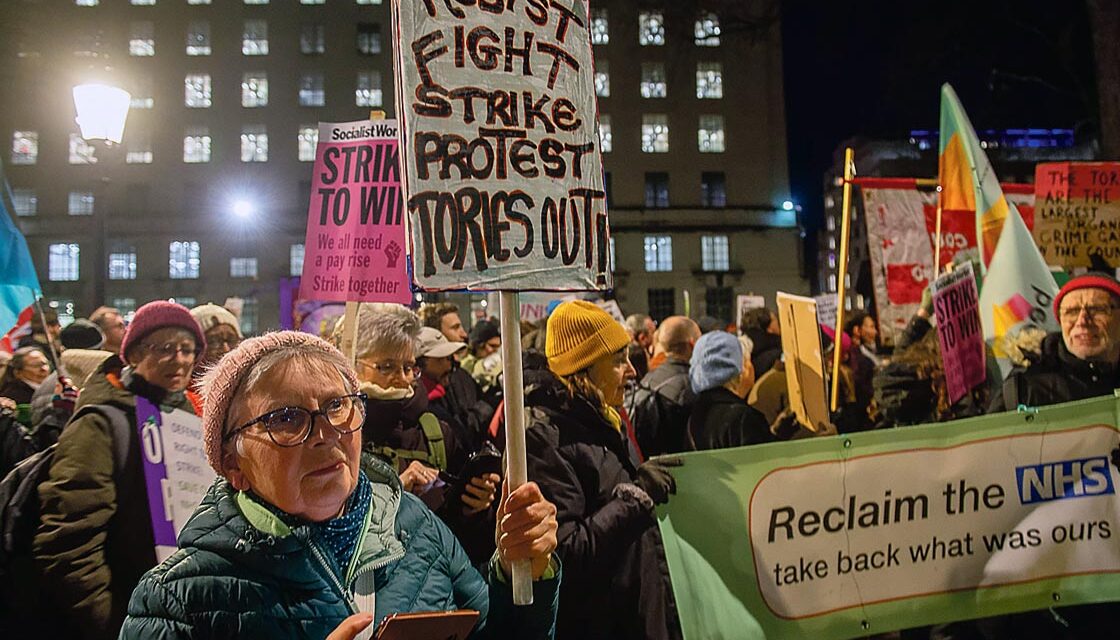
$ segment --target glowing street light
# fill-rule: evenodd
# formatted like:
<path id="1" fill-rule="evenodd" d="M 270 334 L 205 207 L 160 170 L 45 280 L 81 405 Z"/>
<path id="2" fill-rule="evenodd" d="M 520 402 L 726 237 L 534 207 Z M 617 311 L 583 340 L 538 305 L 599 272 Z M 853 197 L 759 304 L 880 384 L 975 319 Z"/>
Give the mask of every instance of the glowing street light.
<path id="1" fill-rule="evenodd" d="M 795 209 L 795 204 L 790 200 L 786 200 L 782 202 L 782 209 L 786 211 L 791 211 Z"/>
<path id="2" fill-rule="evenodd" d="M 119 144 L 122 139 L 131 97 L 127 91 L 118 87 L 97 83 L 87 83 L 73 87 L 73 96 L 77 113 L 76 121 L 80 128 L 82 137 L 87 140 L 105 140 L 110 143 Z"/>
<path id="3" fill-rule="evenodd" d="M 233 212 L 238 218 L 245 219 L 249 218 L 255 214 L 255 206 L 248 199 L 238 199 L 233 202 L 232 208 Z"/>

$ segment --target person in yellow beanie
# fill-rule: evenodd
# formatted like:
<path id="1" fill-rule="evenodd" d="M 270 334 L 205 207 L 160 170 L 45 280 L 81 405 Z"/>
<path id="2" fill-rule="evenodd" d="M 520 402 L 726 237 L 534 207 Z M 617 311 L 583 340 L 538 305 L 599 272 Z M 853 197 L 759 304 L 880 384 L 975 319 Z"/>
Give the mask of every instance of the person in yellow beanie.
<path id="1" fill-rule="evenodd" d="M 667 467 L 680 465 L 679 459 L 658 459 L 636 466 L 631 458 L 616 407 L 622 406 L 624 384 L 635 375 L 627 354 L 630 338 L 624 327 L 597 306 L 585 301 L 569 301 L 558 306 L 547 320 L 546 339 L 547 371 L 527 372 L 526 403 L 529 417 L 526 438 L 529 475 L 557 508 L 559 553 L 565 572 L 557 621 L 557 639 L 677 639 L 681 633 L 660 535 L 654 517 L 654 505 L 666 502 L 675 490 L 675 482 Z"/>

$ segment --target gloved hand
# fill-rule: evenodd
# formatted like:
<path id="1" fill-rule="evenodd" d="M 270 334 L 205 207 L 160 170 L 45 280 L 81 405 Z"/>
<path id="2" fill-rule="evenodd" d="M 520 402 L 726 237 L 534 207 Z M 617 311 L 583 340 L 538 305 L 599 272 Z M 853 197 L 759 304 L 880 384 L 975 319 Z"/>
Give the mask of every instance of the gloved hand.
<path id="1" fill-rule="evenodd" d="M 639 466 L 634 484 L 644 490 L 656 504 L 663 504 L 667 502 L 670 494 L 676 494 L 676 482 L 669 470 L 670 468 L 683 466 L 683 460 L 678 457 L 662 457 L 664 458 L 651 459 Z"/>

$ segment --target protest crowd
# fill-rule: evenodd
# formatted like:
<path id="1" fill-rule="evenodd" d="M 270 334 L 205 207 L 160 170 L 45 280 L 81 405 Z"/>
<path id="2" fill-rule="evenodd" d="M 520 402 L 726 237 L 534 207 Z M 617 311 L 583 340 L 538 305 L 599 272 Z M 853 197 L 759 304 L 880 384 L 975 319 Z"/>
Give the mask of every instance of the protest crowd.
<path id="1" fill-rule="evenodd" d="M 682 633 L 654 510 L 674 498 L 681 453 L 813 437 L 787 405 L 781 322 L 771 308 L 749 309 L 734 327 L 709 318 L 631 316 L 621 323 L 591 301 L 569 300 L 551 306 L 547 319 L 522 325 L 529 483 L 511 494 L 504 488 L 501 336 L 496 318 L 478 318 L 468 332 L 454 303 L 360 305 L 352 367 L 339 351 L 342 321 L 323 337 L 283 330 L 244 340 L 235 314 L 213 303 L 189 309 L 165 300 L 141 306 L 127 326 L 116 309 L 104 308 L 61 329 L 54 314 L 38 316 L 3 371 L 2 470 L 6 485 L 31 477 L 31 497 L 3 498 L 24 501 L 22 514 L 4 511 L 4 625 L 36 624 L 78 637 L 329 637 L 358 637 L 370 617 L 359 601 L 376 593 L 375 618 L 396 611 L 479 610 L 478 637 L 679 638 Z M 862 311 L 849 314 L 839 341 L 821 326 L 826 362 L 841 348 L 840 406 L 831 416 L 838 433 L 891 429 L 1107 395 L 1120 384 L 1120 283 L 1110 275 L 1091 273 L 1071 279 L 1053 300 L 1061 331 L 1024 330 L 1015 339 L 1016 367 L 950 404 L 928 297 L 890 354 L 878 344 L 875 318 Z M 155 555 L 137 436 L 136 399 L 201 416 L 206 459 L 219 477 L 178 539 L 179 551 L 161 563 Z M 1115 605 L 1092 605 L 904 631 L 903 638 L 980 638 L 1077 637 L 1115 622 Z M 511 561 L 532 558 L 536 604 L 523 612 L 512 606 L 507 575 Z"/>

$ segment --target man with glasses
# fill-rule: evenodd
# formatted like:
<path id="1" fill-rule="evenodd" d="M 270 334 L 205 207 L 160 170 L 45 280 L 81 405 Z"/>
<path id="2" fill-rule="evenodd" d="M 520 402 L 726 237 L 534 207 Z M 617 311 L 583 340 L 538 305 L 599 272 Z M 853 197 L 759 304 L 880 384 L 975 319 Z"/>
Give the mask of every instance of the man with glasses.
<path id="1" fill-rule="evenodd" d="M 142 305 L 126 331 L 119 354 L 108 357 L 87 380 L 70 423 L 62 430 L 47 479 L 39 486 L 40 520 L 32 548 L 40 579 L 39 583 L 49 615 L 38 620 L 52 630 L 36 629 L 41 635 L 79 638 L 116 638 L 124 618 L 128 599 L 143 573 L 157 564 L 136 419 L 136 397 L 142 397 L 166 411 L 181 409 L 199 415 L 200 399 L 188 390 L 196 360 L 207 348 L 201 328 L 186 308 L 163 300 Z"/>
<path id="2" fill-rule="evenodd" d="M 1041 352 L 1029 366 L 1014 369 L 1004 381 L 1001 392 L 993 400 L 989 412 L 1014 411 L 1019 405 L 1042 406 L 1111 394 L 1115 388 L 1120 388 L 1120 377 L 1117 366 L 1120 361 L 1120 282 L 1110 275 L 1099 273 L 1091 273 L 1071 279 L 1058 293 L 1054 302 L 1054 310 L 1062 331 L 1049 334 L 1042 341 Z"/>

